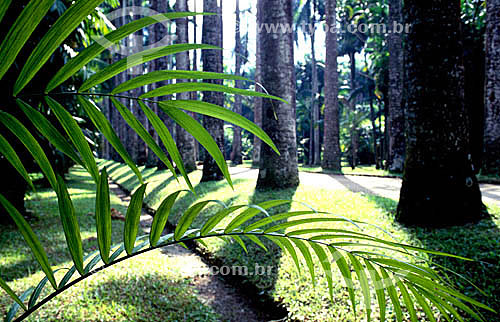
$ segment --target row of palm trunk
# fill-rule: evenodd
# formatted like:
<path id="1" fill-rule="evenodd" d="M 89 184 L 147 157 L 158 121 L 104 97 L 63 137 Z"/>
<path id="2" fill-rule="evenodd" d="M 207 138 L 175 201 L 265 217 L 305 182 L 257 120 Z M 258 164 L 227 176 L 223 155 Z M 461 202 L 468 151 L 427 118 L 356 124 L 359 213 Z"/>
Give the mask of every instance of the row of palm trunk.
<path id="1" fill-rule="evenodd" d="M 407 35 L 391 33 L 387 39 L 390 52 L 388 114 L 386 127 L 389 135 L 389 167 L 396 171 L 405 171 L 397 217 L 402 222 L 423 225 L 444 225 L 478 220 L 485 214 L 471 153 L 470 124 L 464 100 L 463 50 L 460 31 L 460 2 L 440 0 L 427 3 L 419 1 L 406 1 L 403 8 L 401 0 L 390 0 L 389 23 L 402 22 L 412 25 Z M 280 151 L 279 156 L 256 139 L 254 147 L 254 164 L 259 167 L 258 188 L 287 188 L 299 185 L 297 153 L 294 55 L 293 34 L 278 29 L 276 33 L 262 31 L 257 34 L 256 55 L 256 80 L 270 94 L 284 98 L 290 104 L 258 98 L 254 101 L 254 121 L 268 133 Z M 488 169 L 498 169 L 500 160 L 500 9 L 499 0 L 488 1 L 487 53 L 485 154 L 484 161 Z M 339 140 L 338 76 L 337 59 L 337 34 L 331 29 L 326 35 L 325 96 L 323 149 L 320 144 L 319 127 L 312 127 L 314 142 L 312 160 L 326 169 L 341 170 L 341 156 Z M 257 24 L 293 24 L 293 4 L 291 0 L 258 0 L 257 5 Z M 203 11 L 219 14 L 204 17 L 202 42 L 223 47 L 222 1 L 204 0 Z M 196 168 L 196 146 L 192 138 L 177 127 L 176 139 L 188 169 Z M 206 50 L 202 52 L 203 71 L 223 72 L 222 51 Z M 220 148 L 224 149 L 224 123 L 205 116 L 202 122 L 215 139 Z M 221 180 L 222 174 L 208 155 L 203 161 L 203 180 Z M 177 42 L 188 42 L 188 19 L 181 19 L 176 22 Z M 336 20 L 336 0 L 325 0 L 327 25 L 334 25 Z M 236 128 L 232 158 L 237 163 L 241 162 L 241 132 Z M 220 93 L 203 93 L 203 101 L 224 106 L 224 96 Z M 184 53 L 176 55 L 176 69 L 191 69 L 189 54 Z M 176 11 L 188 11 L 187 0 L 176 0 Z M 236 47 L 236 74 L 240 73 L 241 61 Z M 158 11 L 163 11 L 165 1 L 152 1 Z M 319 120 L 319 106 L 313 109 L 313 121 Z M 241 99 L 237 99 L 235 109 L 241 112 Z M 168 60 L 151 67 L 161 69 Z M 240 36 L 237 27 L 236 42 L 238 47 Z M 447 21 L 447 28 L 443 28 L 442 21 Z M 138 149 L 139 154 L 149 152 Z M 315 106 L 314 96 L 310 105 Z M 239 6 L 236 14 L 239 21 Z M 406 97 L 403 101 L 404 88 Z"/>

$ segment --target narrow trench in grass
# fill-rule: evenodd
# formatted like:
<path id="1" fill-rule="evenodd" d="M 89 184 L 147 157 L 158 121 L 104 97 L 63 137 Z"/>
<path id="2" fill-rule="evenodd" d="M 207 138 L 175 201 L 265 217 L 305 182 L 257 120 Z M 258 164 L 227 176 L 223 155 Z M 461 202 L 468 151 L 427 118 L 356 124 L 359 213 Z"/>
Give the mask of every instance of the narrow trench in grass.
<path id="1" fill-rule="evenodd" d="M 222 265 L 221 261 L 198 248 L 195 242 L 186 243 L 187 249 L 179 245 L 169 246 L 162 249 L 162 253 L 175 258 L 175 262 L 182 266 L 182 274 L 191 279 L 193 287 L 197 290 L 198 298 L 205 304 L 211 306 L 224 320 L 246 322 L 280 320 L 287 317 L 288 312 L 271 298 L 267 296 L 263 296 L 258 288 L 242 284 L 243 277 L 236 275 L 215 275 L 211 274 L 210 266 L 219 269 Z M 155 210 L 144 204 L 140 224 L 142 229 L 149 233 Z M 110 191 L 127 204 L 130 200 L 130 192 L 110 179 Z M 167 223 L 164 233 L 172 232 L 175 228 L 171 223 Z"/>

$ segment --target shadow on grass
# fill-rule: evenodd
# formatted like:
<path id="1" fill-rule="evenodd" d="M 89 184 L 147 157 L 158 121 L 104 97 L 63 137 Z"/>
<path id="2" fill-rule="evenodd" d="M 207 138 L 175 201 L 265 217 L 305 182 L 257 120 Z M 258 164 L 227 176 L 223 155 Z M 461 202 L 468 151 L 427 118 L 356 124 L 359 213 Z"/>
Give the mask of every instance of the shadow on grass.
<path id="1" fill-rule="evenodd" d="M 38 314 L 37 319 L 44 321 L 74 321 L 90 319 L 94 321 L 218 321 L 219 319 L 212 308 L 202 303 L 193 292 L 188 280 L 180 280 L 168 276 L 169 273 L 161 273 L 153 272 L 143 273 L 135 273 L 124 276 L 120 274 L 109 274 L 96 282 L 91 282 L 72 299 L 58 299 L 57 308 L 47 307 Z"/>
<path id="2" fill-rule="evenodd" d="M 486 293 L 486 296 L 464 280 L 450 273 L 445 274 L 450 280 L 462 293 L 479 301 L 500 312 L 500 222 L 500 218 L 484 219 L 476 224 L 436 229 L 412 227 L 405 227 L 405 232 L 421 246 L 425 248 L 450 253 L 472 259 L 475 261 L 465 261 L 457 259 L 439 256 L 430 256 L 432 262 L 443 266 L 461 275 L 471 281 Z M 375 196 L 365 196 L 376 203 L 378 207 L 389 213 L 393 221 L 397 208 L 397 202 L 391 199 Z M 482 312 L 485 316 L 486 321 L 498 321 L 498 315 L 486 311 Z M 396 223 L 398 227 L 403 227 Z"/>
<path id="3" fill-rule="evenodd" d="M 36 218 L 30 221 L 30 225 L 40 241 L 47 254 L 51 265 L 59 265 L 65 263 L 72 267 L 71 260 L 59 215 L 57 196 L 50 190 L 38 190 L 26 203 L 27 208 L 33 211 Z M 67 177 L 67 186 L 76 211 L 82 237 L 82 244 L 84 253 L 92 252 L 98 248 L 96 234 L 96 229 L 94 213 L 95 209 L 95 192 L 96 186 L 88 174 L 82 168 L 73 168 Z M 40 266 L 32 254 L 24 239 L 15 226 L 0 226 L 0 270 L 4 279 L 10 281 L 28 276 L 40 270 Z M 114 243 L 122 241 L 123 222 L 112 221 L 112 239 Z M 112 206 L 123 212 L 125 207 L 112 201 Z"/>
<path id="4" fill-rule="evenodd" d="M 250 240 L 243 238 L 247 251 L 246 253 L 239 244 L 233 240 L 207 240 L 208 249 L 201 249 L 202 256 L 209 266 L 226 267 L 232 268 L 239 267 L 245 267 L 246 274 L 238 275 L 238 270 L 231 269 L 232 274 L 225 276 L 225 281 L 238 289 L 260 312 L 264 312 L 269 317 L 276 320 L 287 316 L 286 310 L 277 310 L 275 305 L 269 305 L 273 300 L 271 295 L 277 279 L 281 255 L 281 249 L 273 243 L 266 239 L 261 239 L 268 251 L 264 250 Z M 209 195 L 217 194 L 218 191 L 227 187 L 227 181 L 203 182 L 195 186 L 196 195 L 189 193 L 183 194 L 176 202 L 169 219 L 170 229 L 174 228 L 184 211 L 197 202 L 202 200 Z M 281 190 L 254 191 L 248 200 L 251 205 L 274 199 L 292 200 L 297 189 Z M 194 221 L 193 226 L 199 228 L 222 207 L 214 203 L 203 210 Z M 235 191 L 222 200 L 227 205 L 235 205 L 232 203 L 241 198 L 246 199 L 240 192 Z M 270 215 L 290 211 L 291 204 L 273 208 L 269 211 Z M 265 214 L 260 214 L 247 223 L 247 225 L 263 218 Z M 233 182 L 235 186 L 248 181 L 244 179 L 235 179 Z M 154 200 L 158 197 L 152 192 L 148 195 L 148 199 Z M 158 192 L 164 191 L 164 187 L 157 189 Z M 227 218 L 227 224 L 231 218 Z"/>
<path id="5" fill-rule="evenodd" d="M 287 315 L 287 310 L 276 307 L 272 295 L 277 281 L 282 251 L 278 246 L 266 238 L 259 238 L 267 250 L 264 249 L 249 239 L 241 238 L 246 245 L 246 252 L 236 241 L 226 242 L 214 253 L 215 257 L 219 259 L 219 266 L 239 266 L 246 267 L 248 274 L 241 276 L 231 276 L 229 282 L 237 286 L 252 301 L 253 305 L 261 311 L 266 313 L 271 319 L 284 319 Z M 285 200 L 293 200 L 297 189 L 285 189 L 281 190 L 255 190 L 250 200 L 250 204 L 258 204 L 265 201 L 282 199 Z M 284 205 L 272 208 L 268 211 L 270 215 L 287 212 L 291 210 L 291 204 Z M 267 216 L 261 213 L 244 225 L 245 227 Z"/>

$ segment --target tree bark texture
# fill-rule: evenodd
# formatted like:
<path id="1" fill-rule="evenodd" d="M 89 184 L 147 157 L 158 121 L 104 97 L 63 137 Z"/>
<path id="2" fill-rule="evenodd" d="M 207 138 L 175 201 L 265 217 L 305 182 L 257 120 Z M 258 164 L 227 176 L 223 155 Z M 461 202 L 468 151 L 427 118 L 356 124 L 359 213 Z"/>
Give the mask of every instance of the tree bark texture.
<path id="1" fill-rule="evenodd" d="M 315 1 L 311 1 L 311 11 L 312 17 L 311 21 L 312 25 L 310 38 L 311 42 L 312 75 L 312 84 L 311 103 L 313 136 L 311 137 L 313 144 L 312 143 L 313 152 L 312 157 L 311 164 L 318 167 L 321 163 L 321 150 L 320 127 L 319 123 L 320 117 L 320 111 L 318 101 L 318 93 L 319 89 L 318 74 L 315 45 L 316 39 L 316 9 Z"/>
<path id="2" fill-rule="evenodd" d="M 262 115 L 263 129 L 271 138 L 276 145 L 281 155 L 276 154 L 268 145 L 263 145 L 261 149 L 261 160 L 257 188 L 284 188 L 295 187 L 299 184 L 296 135 L 296 84 L 294 64 L 293 34 L 280 30 L 275 33 L 271 32 L 262 32 L 258 38 L 261 44 L 262 72 L 262 84 L 270 94 L 284 98 L 289 104 L 274 100 L 264 99 L 262 106 Z M 293 24 L 291 0 L 259 0 L 262 6 L 261 23 L 274 24 Z"/>
<path id="3" fill-rule="evenodd" d="M 257 84 L 255 90 L 259 92 L 263 92 L 259 85 L 262 83 L 261 72 L 262 67 L 261 52 L 261 44 L 260 37 L 259 26 L 262 22 L 261 16 L 262 14 L 262 1 L 257 1 L 257 15 L 256 50 L 256 59 L 255 80 Z M 262 98 L 256 97 L 253 98 L 254 110 L 254 123 L 260 127 L 262 127 L 262 106 L 263 102 Z M 258 137 L 254 136 L 253 153 L 252 157 L 254 162 L 252 162 L 254 167 L 260 167 L 260 161 L 262 141 Z"/>
<path id="4" fill-rule="evenodd" d="M 389 117 L 388 121 L 389 143 L 389 152 L 388 167 L 391 171 L 400 173 L 403 171 L 405 155 L 404 117 L 403 96 L 403 65 L 404 61 L 403 50 L 403 34 L 394 32 L 388 34 L 389 62 Z M 403 24 L 402 7 L 402 0 L 391 0 L 389 4 L 389 25 L 392 29 L 395 23 Z"/>
<path id="5" fill-rule="evenodd" d="M 484 142 L 484 148 L 483 169 L 485 173 L 499 175 L 500 173 L 500 0 L 487 0 L 487 20 L 486 43 L 486 93 L 485 108 L 486 116 Z"/>
<path id="6" fill-rule="evenodd" d="M 349 52 L 350 65 L 351 73 L 350 72 L 351 82 L 351 92 L 353 96 L 349 105 L 352 122 L 351 120 L 350 129 L 351 151 L 351 159 L 350 164 L 352 169 L 355 169 L 357 165 L 357 158 L 359 142 L 358 137 L 358 122 L 356 114 L 357 101 L 357 97 L 356 90 L 357 92 L 356 73 L 356 52 Z"/>
<path id="7" fill-rule="evenodd" d="M 485 213 L 478 182 L 475 176 L 471 160 L 469 134 L 469 122 L 464 100 L 464 74 L 460 11 L 460 1 L 438 0 L 431 2 L 411 0 L 405 2 L 405 14 L 407 21 L 411 26 L 408 36 L 407 81 L 407 159 L 405 165 L 401 195 L 396 217 L 399 222 L 410 225 L 429 226 L 451 226 L 477 221 L 484 217 Z"/>
<path id="8" fill-rule="evenodd" d="M 326 23 L 330 29 L 326 34 L 326 47 L 325 78 L 325 90 L 324 133 L 324 152 L 322 164 L 323 169 L 341 171 L 341 158 L 339 136 L 338 81 L 338 73 L 337 58 L 338 54 L 336 26 L 336 0 L 326 0 Z M 331 28 L 335 26 L 333 30 Z"/>
<path id="9" fill-rule="evenodd" d="M 236 0 L 236 21 L 235 44 L 235 75 L 241 76 L 242 58 L 241 30 L 240 17 L 239 0 Z M 242 164 L 242 131 L 240 127 L 234 126 L 233 131 L 234 130 L 231 156 L 231 160 L 233 164 L 237 165 Z M 242 97 L 236 94 L 234 104 L 234 112 L 242 115 Z M 235 83 L 235 88 L 241 88 L 242 86 L 241 81 L 237 80 Z"/>
<path id="10" fill-rule="evenodd" d="M 176 127 L 176 140 L 186 171 L 189 172 L 196 170 L 195 149 L 195 143 L 194 139 L 187 131 L 177 124 Z M 176 43 L 188 43 L 188 18 L 176 19 L 176 37 L 177 35 Z M 175 55 L 176 61 L 176 70 L 190 70 L 190 60 L 188 52 L 183 52 Z M 181 12 L 187 12 L 187 0 L 176 0 L 176 11 Z M 191 99 L 191 93 L 178 93 L 175 98 L 182 100 L 187 100 Z M 178 83 L 182 82 L 186 82 L 186 80 L 177 80 Z"/>
<path id="11" fill-rule="evenodd" d="M 217 15 L 203 17 L 202 39 L 203 43 L 217 46 L 223 48 L 222 10 L 222 1 L 214 0 L 204 0 L 204 12 L 211 12 L 219 14 Z M 223 52 L 220 50 L 202 50 L 203 71 L 210 72 L 214 72 L 223 73 Z M 204 126 L 216 142 L 220 149 L 224 154 L 224 121 L 203 115 L 203 122 Z M 222 172 L 210 154 L 205 153 L 203 165 L 203 173 L 201 181 L 218 181 L 224 178 Z M 203 101 L 224 107 L 224 94 L 219 92 L 203 92 Z M 207 82 L 222 85 L 222 80 L 204 80 Z"/>

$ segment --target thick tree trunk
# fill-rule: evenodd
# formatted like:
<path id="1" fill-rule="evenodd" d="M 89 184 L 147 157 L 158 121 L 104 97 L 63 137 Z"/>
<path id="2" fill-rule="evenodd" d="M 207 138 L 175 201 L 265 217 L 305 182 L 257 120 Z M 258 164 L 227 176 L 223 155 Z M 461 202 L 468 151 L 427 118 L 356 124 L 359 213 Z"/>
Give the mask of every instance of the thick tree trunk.
<path id="1" fill-rule="evenodd" d="M 240 30 L 240 17 L 239 0 L 236 0 L 236 21 L 235 44 L 235 73 L 237 76 L 241 76 L 242 56 L 241 32 Z M 242 164 L 242 132 L 241 128 L 234 126 L 233 142 L 232 146 L 231 159 L 232 163 L 236 165 Z M 242 114 L 242 98 L 239 94 L 235 96 L 234 111 L 235 113 Z M 236 80 L 235 85 L 236 88 L 241 88 L 241 81 Z"/>
<path id="2" fill-rule="evenodd" d="M 203 21 L 202 43 L 213 45 L 223 48 L 222 9 L 222 0 L 219 7 L 217 0 L 204 0 L 204 12 L 211 12 L 219 14 L 212 16 L 204 16 Z M 223 52 L 220 50 L 202 50 L 203 70 L 207 72 L 223 72 Z M 220 149 L 224 154 L 224 121 L 210 117 L 204 115 L 203 120 L 204 126 L 210 134 L 215 140 Z M 218 181 L 224 178 L 222 172 L 210 154 L 205 153 L 203 168 L 202 182 L 209 181 Z M 221 106 L 224 106 L 224 94 L 219 92 L 203 92 L 203 101 Z M 222 85 L 222 80 L 205 80 L 208 82 Z"/>
<path id="3" fill-rule="evenodd" d="M 273 100 L 265 99 L 262 106 L 263 126 L 264 131 L 268 133 L 282 155 L 277 154 L 267 145 L 263 145 L 261 151 L 261 161 L 259 175 L 256 188 L 281 188 L 296 187 L 299 183 L 297 160 L 296 125 L 296 86 L 294 62 L 293 33 L 280 30 L 275 33 L 262 32 L 259 37 L 261 45 L 262 69 L 262 83 L 271 95 L 275 95 L 284 98 L 289 104 Z M 263 9 L 261 15 L 262 23 L 273 24 L 281 24 L 292 26 L 293 22 L 292 13 L 292 0 L 260 0 Z"/>
<path id="4" fill-rule="evenodd" d="M 256 59 L 255 80 L 257 84 L 256 91 L 261 92 L 262 90 L 259 85 L 262 83 L 261 72 L 262 67 L 261 52 L 261 45 L 259 27 L 261 25 L 262 21 L 261 17 L 262 13 L 261 1 L 257 1 L 257 17 L 256 50 Z M 262 128 L 262 108 L 263 100 L 258 97 L 253 98 L 254 106 L 254 123 Z M 262 141 L 254 135 L 253 154 L 252 156 L 253 160 L 252 165 L 255 167 L 260 167 L 260 161 Z"/>
<path id="5" fill-rule="evenodd" d="M 400 173 L 403 171 L 405 154 L 404 119 L 403 94 L 403 37 L 402 33 L 392 32 L 388 34 L 389 60 L 389 106 L 388 115 L 389 151 L 388 167 L 391 171 Z M 403 24 L 402 9 L 402 0 L 391 0 L 389 4 L 390 5 L 389 16 L 389 25 L 392 29 L 395 23 Z"/>
<path id="6" fill-rule="evenodd" d="M 405 15 L 411 26 L 408 36 L 407 82 L 408 86 L 407 123 L 407 154 L 400 200 L 397 212 L 397 220 L 403 224 L 426 226 L 447 226 L 474 222 L 484 217 L 485 212 L 478 183 L 474 173 L 471 160 L 469 136 L 469 122 L 464 102 L 464 85 L 463 49 L 461 36 L 460 1 L 438 0 L 430 2 L 410 0 L 405 2 Z"/>
<path id="7" fill-rule="evenodd" d="M 187 131 L 177 124 L 176 127 L 176 140 L 186 171 L 189 172 L 196 170 L 195 149 L 195 143 L 194 139 Z M 177 38 L 176 43 L 188 43 L 188 18 L 176 19 L 176 34 Z M 190 70 L 190 61 L 188 52 L 183 52 L 176 55 L 176 70 Z M 176 11 L 183 12 L 187 12 L 187 0 L 176 0 Z M 176 95 L 176 98 L 182 100 L 188 100 L 192 97 L 190 93 L 181 93 Z M 186 80 L 177 80 L 177 82 L 186 82 Z"/>
<path id="8" fill-rule="evenodd" d="M 336 0 L 326 0 L 326 22 L 328 29 L 326 35 L 326 50 L 325 75 L 325 90 L 324 133 L 324 152 L 322 164 L 323 169 L 341 171 L 341 156 L 339 138 L 339 120 L 338 97 L 338 79 L 337 58 L 338 54 L 336 24 Z"/>
<path id="9" fill-rule="evenodd" d="M 500 0 L 487 0 L 487 20 L 486 43 L 486 101 L 485 99 L 486 122 L 485 127 L 483 169 L 485 173 L 499 175 L 500 173 Z"/>

